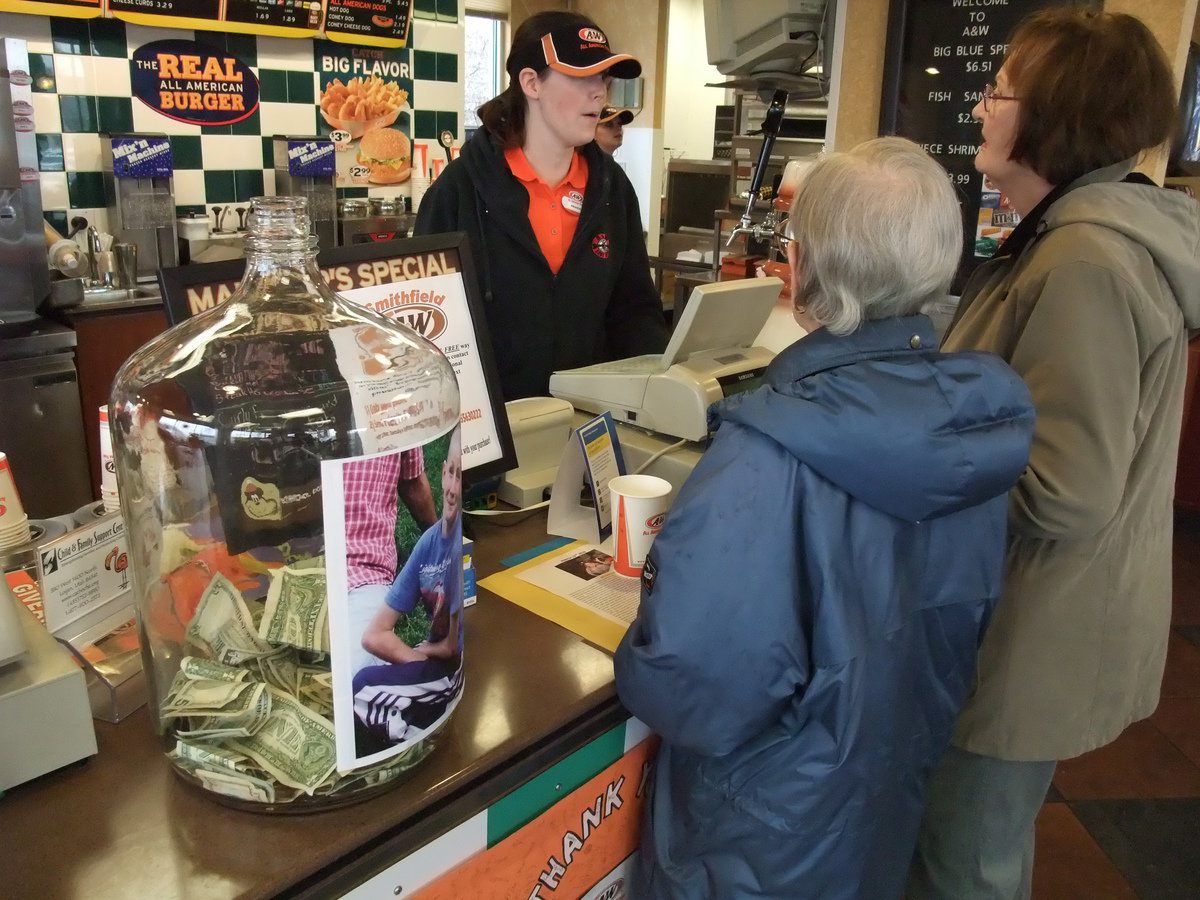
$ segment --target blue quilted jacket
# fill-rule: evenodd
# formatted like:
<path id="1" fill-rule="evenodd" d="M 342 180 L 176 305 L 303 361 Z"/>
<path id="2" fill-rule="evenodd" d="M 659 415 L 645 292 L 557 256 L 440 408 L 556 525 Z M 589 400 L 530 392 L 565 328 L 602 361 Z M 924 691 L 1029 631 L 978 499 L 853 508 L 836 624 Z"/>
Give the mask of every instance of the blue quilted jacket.
<path id="1" fill-rule="evenodd" d="M 1020 377 L 996 357 L 980 353 L 940 354 L 930 320 L 919 316 L 867 322 L 850 337 L 817 331 L 788 348 L 771 364 L 763 386 L 714 405 L 709 415 L 719 430 L 670 510 L 644 571 L 640 612 L 615 654 L 617 690 L 628 709 L 664 737 L 630 896 L 643 900 L 658 898 L 858 898 L 882 900 L 901 897 L 930 772 L 947 746 L 955 717 L 972 686 L 978 646 L 1001 590 L 1006 528 L 1006 496 L 1028 460 L 1035 415 Z"/>

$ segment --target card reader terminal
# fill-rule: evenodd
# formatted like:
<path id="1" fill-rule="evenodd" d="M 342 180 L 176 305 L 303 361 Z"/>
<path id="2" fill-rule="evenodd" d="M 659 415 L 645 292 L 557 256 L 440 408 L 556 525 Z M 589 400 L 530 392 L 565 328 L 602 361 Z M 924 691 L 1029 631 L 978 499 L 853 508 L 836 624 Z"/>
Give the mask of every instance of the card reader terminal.
<path id="1" fill-rule="evenodd" d="M 616 420 L 696 442 L 707 438 L 707 408 L 726 396 L 756 387 L 775 353 L 753 344 L 767 320 L 783 286 L 779 278 L 769 277 L 718 282 L 696 286 L 663 354 L 631 358 L 552 373 L 550 381 L 550 394 L 569 401 L 578 409 L 596 413 L 611 411 Z"/>

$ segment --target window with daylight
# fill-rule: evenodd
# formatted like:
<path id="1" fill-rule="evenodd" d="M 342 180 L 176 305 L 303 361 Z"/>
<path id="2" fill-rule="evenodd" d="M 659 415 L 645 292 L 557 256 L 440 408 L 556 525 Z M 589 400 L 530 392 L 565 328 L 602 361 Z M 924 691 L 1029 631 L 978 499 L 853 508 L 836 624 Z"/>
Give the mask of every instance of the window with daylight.
<path id="1" fill-rule="evenodd" d="M 464 56 L 465 126 L 468 139 L 480 125 L 476 110 L 484 103 L 500 93 L 504 86 L 504 62 L 507 52 L 507 20 L 496 13 L 468 9 L 465 19 L 465 52 Z"/>

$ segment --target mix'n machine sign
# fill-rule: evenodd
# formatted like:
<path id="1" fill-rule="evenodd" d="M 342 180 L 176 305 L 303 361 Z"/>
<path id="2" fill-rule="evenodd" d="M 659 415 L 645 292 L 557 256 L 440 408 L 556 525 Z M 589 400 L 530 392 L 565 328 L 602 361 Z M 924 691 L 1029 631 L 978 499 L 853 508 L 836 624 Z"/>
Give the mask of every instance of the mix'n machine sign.
<path id="1" fill-rule="evenodd" d="M 259 87 L 257 78 L 250 68 L 226 52 L 198 42 L 183 40 L 164 40 L 148 43 L 136 49 L 130 62 L 132 93 L 140 100 L 161 114 L 180 121 L 202 125 L 230 124 L 246 118 L 258 107 Z"/>

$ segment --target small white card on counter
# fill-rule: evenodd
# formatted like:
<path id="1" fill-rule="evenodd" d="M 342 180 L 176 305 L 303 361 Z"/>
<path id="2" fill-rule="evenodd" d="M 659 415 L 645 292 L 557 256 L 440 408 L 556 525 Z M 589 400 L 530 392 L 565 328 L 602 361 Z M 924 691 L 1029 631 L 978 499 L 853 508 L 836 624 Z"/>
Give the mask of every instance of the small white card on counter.
<path id="1" fill-rule="evenodd" d="M 551 495 L 546 532 L 598 544 L 610 536 L 612 528 L 612 513 L 607 485 L 611 479 L 626 472 L 619 440 L 611 413 L 605 412 L 574 430 L 573 438 L 564 447 Z M 590 495 L 591 506 L 582 500 L 585 492 Z"/>
<path id="2" fill-rule="evenodd" d="M 130 588 L 129 561 L 124 524 L 120 514 L 115 512 L 39 547 L 38 560 L 46 627 L 52 633 L 98 609 L 108 602 L 128 592 Z"/>

